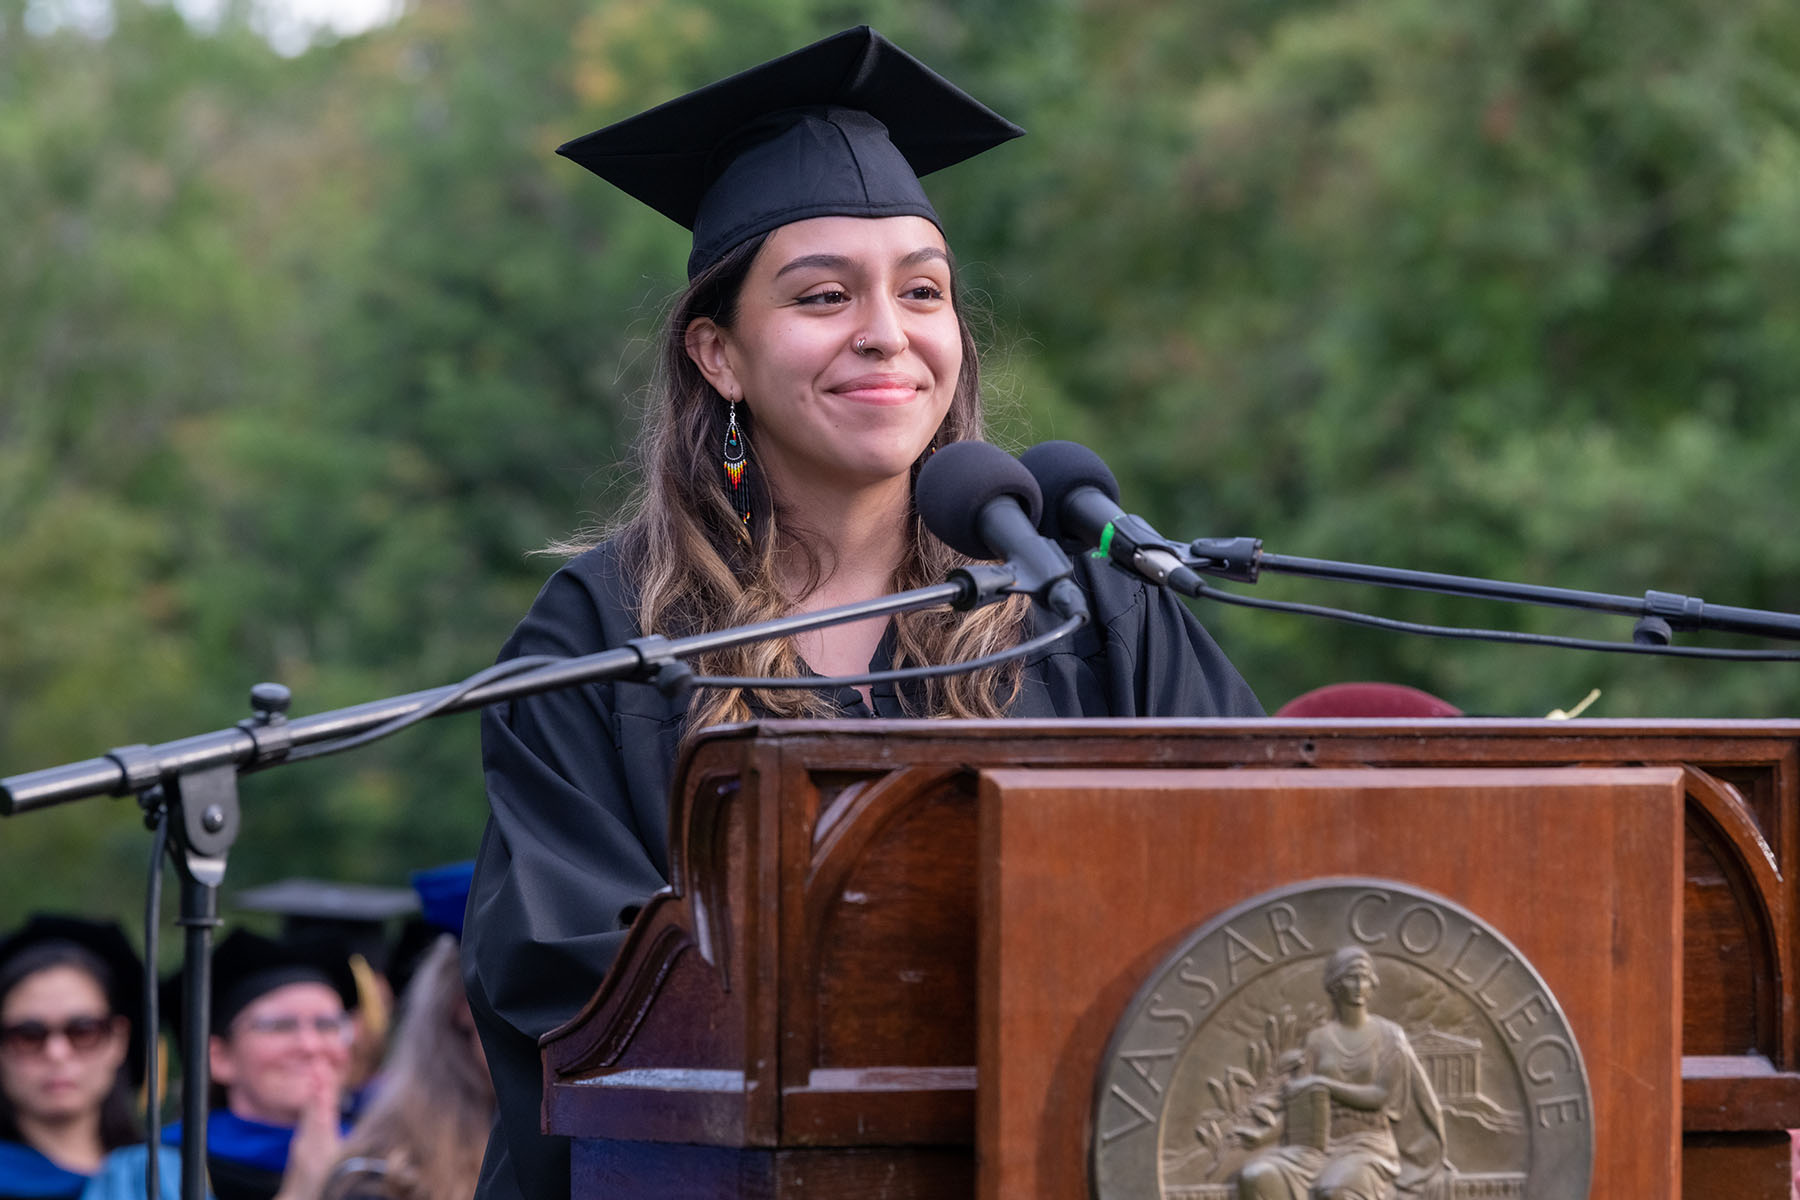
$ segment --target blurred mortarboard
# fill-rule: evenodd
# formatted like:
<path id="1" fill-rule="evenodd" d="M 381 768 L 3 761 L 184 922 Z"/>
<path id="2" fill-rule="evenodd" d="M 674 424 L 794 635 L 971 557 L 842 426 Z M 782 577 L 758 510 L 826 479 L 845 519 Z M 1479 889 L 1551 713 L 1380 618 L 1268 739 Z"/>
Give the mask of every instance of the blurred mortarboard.
<path id="1" fill-rule="evenodd" d="M 231 905 L 238 910 L 278 914 L 283 918 L 283 935 L 286 940 L 331 943 L 340 946 L 344 955 L 359 954 L 377 970 L 384 965 L 388 922 L 418 911 L 418 898 L 412 889 L 342 883 L 296 878 L 248 889 L 235 895 Z"/>
<path id="2" fill-rule="evenodd" d="M 745 240 L 793 221 L 827 215 L 878 217 L 914 214 L 939 223 L 917 177 L 962 161 L 1024 133 L 865 25 L 830 37 L 562 145 L 558 151 L 695 233 L 687 271 L 691 279 Z"/>
<path id="3" fill-rule="evenodd" d="M 116 922 L 96 921 L 65 914 L 33 914 L 26 923 L 0 942 L 0 976 L 23 953 L 37 947 L 65 944 L 72 945 L 99 962 L 110 976 L 107 998 L 113 1013 L 130 1018 L 131 1038 L 125 1065 L 134 1086 L 142 1085 L 144 1068 L 143 1041 L 143 963 Z"/>

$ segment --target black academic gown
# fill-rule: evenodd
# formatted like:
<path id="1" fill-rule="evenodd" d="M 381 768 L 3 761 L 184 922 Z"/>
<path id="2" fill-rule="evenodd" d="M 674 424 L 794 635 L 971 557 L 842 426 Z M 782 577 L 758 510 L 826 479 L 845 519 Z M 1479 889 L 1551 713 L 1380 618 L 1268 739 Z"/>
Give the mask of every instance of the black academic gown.
<path id="1" fill-rule="evenodd" d="M 283 1177 L 282 1173 L 269 1171 L 257 1166 L 208 1155 L 208 1178 L 211 1189 L 218 1200 L 271 1200 L 279 1191 Z"/>
<path id="2" fill-rule="evenodd" d="M 463 944 L 464 971 L 499 1102 L 499 1122 L 491 1139 L 477 1195 L 485 1200 L 552 1200 L 569 1194 L 569 1141 L 539 1134 L 542 1085 L 538 1038 L 571 1018 L 595 990 L 640 905 L 667 882 L 669 787 L 685 709 L 647 684 L 603 681 L 492 706 L 481 717 L 484 766 L 491 810 L 474 877 Z M 1262 716 L 1251 689 L 1180 600 L 1083 555 L 1076 576 L 1090 597 L 1092 623 L 1027 659 L 1023 689 L 1009 713 L 1021 717 Z M 540 654 L 575 656 L 612 648 L 638 636 L 632 592 L 611 543 L 576 557 L 553 576 L 500 654 L 501 659 Z M 903 716 L 890 684 L 872 689 L 873 712 L 851 688 L 837 697 L 844 716 Z M 1047 615 L 1033 609 L 1034 633 L 1051 628 Z M 890 650 L 885 642 L 870 665 L 883 670 Z"/>

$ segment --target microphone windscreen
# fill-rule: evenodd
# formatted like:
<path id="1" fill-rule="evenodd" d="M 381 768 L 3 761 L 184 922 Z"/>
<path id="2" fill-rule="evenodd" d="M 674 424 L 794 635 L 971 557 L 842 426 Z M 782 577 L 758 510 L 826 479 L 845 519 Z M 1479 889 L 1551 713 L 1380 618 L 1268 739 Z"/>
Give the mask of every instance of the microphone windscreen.
<path id="1" fill-rule="evenodd" d="M 1120 495 L 1116 479 L 1100 456 L 1086 446 L 1068 441 L 1046 441 L 1032 447 L 1020 456 L 1020 462 L 1036 480 L 1043 498 L 1044 512 L 1039 528 L 1045 536 L 1061 541 L 1076 536 L 1064 529 L 1063 499 L 1081 487 L 1094 487 L 1116 503 Z"/>
<path id="2" fill-rule="evenodd" d="M 921 469 L 915 487 L 915 504 L 927 529 L 947 545 L 972 559 L 1000 558 L 986 543 L 980 532 L 980 516 L 989 503 L 1006 496 L 1015 499 L 1035 526 L 1042 512 L 1042 496 L 1033 475 L 1013 455 L 981 441 L 961 441 L 944 445 L 928 458 Z"/>

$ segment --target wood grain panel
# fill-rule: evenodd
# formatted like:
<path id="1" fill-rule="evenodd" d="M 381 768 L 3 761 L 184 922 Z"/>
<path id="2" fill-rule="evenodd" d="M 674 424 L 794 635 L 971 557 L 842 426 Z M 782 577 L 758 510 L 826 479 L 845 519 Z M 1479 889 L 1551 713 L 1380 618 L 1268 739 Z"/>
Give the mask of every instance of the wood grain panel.
<path id="1" fill-rule="evenodd" d="M 1593 1098 L 1594 1200 L 1668 1200 L 1678 1176 L 1679 868 L 1681 773 L 1677 770 L 1430 770 L 1063 772 L 996 770 L 983 776 L 982 1031 L 978 1117 L 981 1197 L 1084 1200 L 1097 1071 L 1130 992 L 1144 982 L 1172 941 L 1248 898 L 1297 881 L 1348 876 L 1387 878 L 1445 896 L 1490 922 L 1532 962 L 1562 1007 L 1584 1056 Z"/>
<path id="2" fill-rule="evenodd" d="M 968 1159 L 974 1138 L 975 1059 L 966 1016 L 979 1001 L 972 945 L 978 918 L 965 858 L 978 817 L 974 780 L 986 765 L 1054 770 L 1227 769 L 1235 771 L 1678 764 L 1690 772 L 1683 900 L 1683 1119 L 1693 1139 L 1705 1134 L 1710 1162 L 1740 1151 L 1761 1163 L 1770 1136 L 1800 1115 L 1800 997 L 1796 997 L 1796 868 L 1800 866 L 1800 722 L 1265 721 L 1087 722 L 771 722 L 707 731 L 679 765 L 670 821 L 671 889 L 645 906 L 615 968 L 580 1016 L 545 1039 L 546 1112 L 557 1128 L 597 1136 L 714 1143 L 723 1148 L 951 1146 Z M 1088 898 L 1125 924 L 1133 915 L 1108 897 Z M 702 1072 L 685 1078 L 642 1074 L 660 1066 Z M 885 813 L 867 828 L 862 808 Z M 878 907 L 853 896 L 883 895 Z"/>

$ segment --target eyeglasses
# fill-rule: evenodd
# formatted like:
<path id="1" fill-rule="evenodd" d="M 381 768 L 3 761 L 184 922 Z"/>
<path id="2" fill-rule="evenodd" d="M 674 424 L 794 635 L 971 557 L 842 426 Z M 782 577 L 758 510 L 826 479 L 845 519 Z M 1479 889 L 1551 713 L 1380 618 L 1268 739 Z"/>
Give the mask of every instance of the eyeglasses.
<path id="1" fill-rule="evenodd" d="M 52 1036 L 61 1035 L 75 1052 L 82 1053 L 91 1052 L 103 1044 L 113 1032 L 113 1018 L 104 1016 L 77 1016 L 60 1025 L 51 1025 L 41 1021 L 31 1020 L 0 1026 L 0 1047 L 11 1054 L 38 1055 L 44 1052 Z"/>
<path id="2" fill-rule="evenodd" d="M 295 1037 L 305 1029 L 310 1029 L 322 1037 L 347 1042 L 351 1039 L 353 1031 L 352 1019 L 347 1013 L 330 1016 L 323 1015 L 306 1018 L 290 1015 L 273 1015 L 248 1018 L 243 1022 L 243 1029 L 249 1032 L 275 1037 Z"/>

